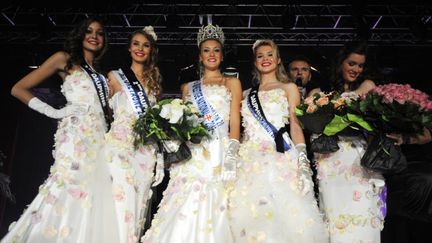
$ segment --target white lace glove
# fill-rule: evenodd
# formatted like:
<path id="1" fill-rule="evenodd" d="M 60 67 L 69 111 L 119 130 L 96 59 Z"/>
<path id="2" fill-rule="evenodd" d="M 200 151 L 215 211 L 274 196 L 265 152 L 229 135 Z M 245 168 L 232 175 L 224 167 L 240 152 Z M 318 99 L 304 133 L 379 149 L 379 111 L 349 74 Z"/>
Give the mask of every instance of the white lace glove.
<path id="1" fill-rule="evenodd" d="M 87 113 L 88 111 L 89 106 L 87 105 L 79 104 L 81 105 L 71 104 L 73 105 L 68 105 L 60 109 L 56 109 L 46 103 L 42 101 L 36 97 L 34 97 L 29 101 L 28 106 L 33 109 L 51 118 L 58 119 L 73 115 L 82 115 Z"/>
<path id="2" fill-rule="evenodd" d="M 227 181 L 234 180 L 236 177 L 237 164 L 238 156 L 238 152 L 240 144 L 238 140 L 234 139 L 230 139 L 228 145 L 227 151 L 224 159 L 222 163 L 221 176 L 222 181 Z"/>
<path id="3" fill-rule="evenodd" d="M 159 153 L 157 153 L 156 159 L 157 157 L 156 163 L 156 167 L 154 179 L 152 185 L 152 187 L 154 187 L 160 184 L 163 180 L 165 174 L 164 173 L 164 165 L 163 154 Z"/>
<path id="4" fill-rule="evenodd" d="M 312 171 L 310 167 L 310 162 L 307 157 L 306 147 L 307 146 L 303 143 L 295 145 L 295 149 L 297 150 L 298 154 L 298 168 L 299 166 L 298 175 L 299 180 L 298 183 L 297 188 L 301 194 L 301 195 L 305 195 L 310 192 L 310 191 L 313 187 L 312 176 Z"/>

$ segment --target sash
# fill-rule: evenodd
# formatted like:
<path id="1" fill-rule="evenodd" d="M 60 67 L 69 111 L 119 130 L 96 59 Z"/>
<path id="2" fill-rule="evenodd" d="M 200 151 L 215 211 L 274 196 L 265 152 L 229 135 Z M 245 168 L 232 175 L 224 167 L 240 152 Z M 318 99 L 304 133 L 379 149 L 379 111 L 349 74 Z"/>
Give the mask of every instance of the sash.
<path id="1" fill-rule="evenodd" d="M 93 82 L 94 85 L 97 92 L 98 97 L 101 104 L 105 119 L 109 129 L 112 120 L 112 116 L 108 103 L 109 88 L 107 82 L 106 78 L 102 75 L 98 73 L 89 65 L 85 62 L 85 63 L 86 64 L 82 65 L 82 69 L 86 72 Z"/>
<path id="2" fill-rule="evenodd" d="M 284 153 L 284 151 L 288 151 L 290 148 L 289 144 L 283 139 L 283 133 L 288 132 L 289 128 L 286 123 L 284 127 L 283 127 L 278 130 L 267 120 L 261 106 L 258 95 L 258 86 L 254 86 L 251 90 L 248 96 L 247 103 L 249 109 L 253 115 L 258 121 L 268 134 L 275 140 L 277 153 L 278 152 Z"/>
<path id="3" fill-rule="evenodd" d="M 120 68 L 115 72 L 120 79 L 122 85 L 125 90 L 129 100 L 137 117 L 139 117 L 142 113 L 146 111 L 150 104 L 148 97 L 143 87 L 136 77 L 132 70 L 126 69 L 126 73 Z"/>
<path id="4" fill-rule="evenodd" d="M 213 130 L 224 124 L 224 120 L 219 115 L 216 111 L 206 100 L 203 93 L 202 88 L 202 82 L 199 80 L 189 83 L 189 89 L 196 104 L 197 105 L 200 112 L 204 117 L 204 123 L 207 128 L 211 130 Z"/>

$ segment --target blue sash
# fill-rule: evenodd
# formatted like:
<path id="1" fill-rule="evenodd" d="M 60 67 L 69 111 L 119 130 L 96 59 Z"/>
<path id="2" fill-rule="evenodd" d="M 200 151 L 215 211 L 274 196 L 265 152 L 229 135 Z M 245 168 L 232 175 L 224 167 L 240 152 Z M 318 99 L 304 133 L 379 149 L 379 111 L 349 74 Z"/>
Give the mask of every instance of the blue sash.
<path id="1" fill-rule="evenodd" d="M 112 114 L 108 104 L 108 100 L 109 90 L 108 84 L 106 78 L 102 75 L 96 72 L 91 66 L 86 63 L 80 67 L 86 72 L 93 82 L 94 85 L 98 95 L 99 100 L 101 104 L 105 119 L 108 126 L 109 128 L 112 121 Z"/>
<path id="2" fill-rule="evenodd" d="M 247 102 L 247 106 L 253 115 L 258 121 L 268 134 L 275 140 L 276 146 L 276 150 L 279 152 L 284 153 L 284 151 L 288 151 L 290 148 L 289 144 L 283 139 L 283 133 L 288 132 L 290 128 L 286 125 L 278 130 L 267 120 L 261 106 L 258 95 L 258 86 L 254 86 L 251 90 L 248 96 Z"/>
<path id="3" fill-rule="evenodd" d="M 145 90 L 142 85 L 137 79 L 135 75 L 132 70 L 126 69 L 125 73 L 121 68 L 116 71 L 114 71 L 119 77 L 122 85 L 125 90 L 129 100 L 134 110 L 137 117 L 138 117 L 144 112 L 145 112 L 150 105 L 150 103 Z"/>
<path id="4" fill-rule="evenodd" d="M 198 80 L 189 83 L 189 89 L 196 104 L 200 112 L 204 117 L 204 123 L 206 127 L 210 130 L 213 130 L 225 123 L 224 122 L 223 118 L 221 118 L 214 108 L 207 102 L 204 96 L 202 89 L 202 81 Z"/>

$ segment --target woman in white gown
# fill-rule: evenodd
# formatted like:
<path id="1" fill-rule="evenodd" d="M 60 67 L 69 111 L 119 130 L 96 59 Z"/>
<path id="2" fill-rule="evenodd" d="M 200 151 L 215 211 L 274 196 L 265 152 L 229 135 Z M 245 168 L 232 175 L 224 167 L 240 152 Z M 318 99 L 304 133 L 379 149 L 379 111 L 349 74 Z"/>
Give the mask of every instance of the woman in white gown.
<path id="1" fill-rule="evenodd" d="M 338 151 L 328 154 L 314 154 L 314 158 L 317 168 L 317 178 L 319 182 L 319 189 L 320 207 L 323 211 L 329 226 L 330 239 L 331 243 L 362 242 L 379 243 L 385 212 L 385 200 L 384 181 L 382 175 L 362 167 L 360 161 L 367 147 L 367 143 L 364 135 L 358 132 L 353 131 L 339 134 Z M 363 95 L 375 87 L 374 81 L 364 78 L 363 74 L 366 57 L 366 44 L 354 42 L 348 44 L 340 51 L 334 77 L 333 90 L 340 92 L 351 93 L 355 95 Z"/>
<path id="2" fill-rule="evenodd" d="M 139 116 L 156 103 L 156 99 L 160 94 L 161 89 L 160 84 L 161 77 L 157 66 L 156 66 L 158 51 L 156 44 L 156 35 L 150 25 L 134 32 L 130 35 L 128 48 L 132 60 L 130 67 L 116 70 L 109 73 L 108 77 L 111 89 L 114 94 L 110 100 L 113 110 L 114 120 L 110 130 L 106 135 L 106 148 L 110 170 L 113 180 L 113 193 L 118 221 L 120 237 L 119 243 L 133 243 L 138 242 L 144 226 L 147 206 L 156 158 L 156 151 L 153 145 L 134 147 L 133 125 Z M 158 183 L 163 179 L 163 163 L 158 169 Z"/>
<path id="3" fill-rule="evenodd" d="M 167 188 L 164 192 L 162 201 L 149 229 L 142 238 L 142 242 L 187 243 L 193 242 L 212 243 L 233 243 L 227 215 L 227 195 L 222 181 L 234 179 L 236 158 L 239 143 L 240 129 L 240 105 L 242 94 L 240 81 L 236 78 L 229 78 L 222 75 L 219 69 L 222 58 L 222 46 L 224 41 L 223 32 L 219 27 L 210 24 L 201 28 L 198 34 L 199 57 L 203 70 L 202 79 L 185 84 L 182 88 L 183 97 L 197 105 L 198 109 L 205 118 L 205 124 L 211 132 L 211 139 L 198 145 L 189 144 L 193 157 L 188 161 L 173 164 L 170 169 L 170 180 Z"/>
<path id="4" fill-rule="evenodd" d="M 10 226 L 10 231 L 0 242 L 12 242 L 47 243 L 51 242 L 74 243 L 105 242 L 118 242 L 117 220 L 115 215 L 114 204 L 111 195 L 111 184 L 107 164 L 103 157 L 104 149 L 104 136 L 109 121 L 108 88 L 105 78 L 94 70 L 93 66 L 103 54 L 107 44 L 106 33 L 101 22 L 93 19 L 87 19 L 73 30 L 66 43 L 66 51 L 57 52 L 49 58 L 37 69 L 24 77 L 12 89 L 12 94 L 33 109 L 54 119 L 60 119 L 55 137 L 55 149 L 53 153 L 55 161 L 45 182 L 40 187 L 38 194 L 17 222 Z M 31 88 L 39 84 L 55 73 L 63 79 L 62 92 L 66 96 L 67 104 L 63 109 L 55 109 L 32 95 Z"/>
<path id="5" fill-rule="evenodd" d="M 306 155 L 306 148 L 302 130 L 295 115 L 294 109 L 300 103 L 300 96 L 296 85 L 289 81 L 280 58 L 278 48 L 272 40 L 257 40 L 253 46 L 255 61 L 254 78 L 258 81 L 259 85 L 245 92 L 245 98 L 242 103 L 241 112 L 245 129 L 244 140 L 239 151 L 241 164 L 237 180 L 233 185 L 229 201 L 229 210 L 231 226 L 235 242 L 269 242 L 276 243 L 313 242 L 320 243 L 328 241 L 328 234 L 314 197 L 311 173 Z"/>

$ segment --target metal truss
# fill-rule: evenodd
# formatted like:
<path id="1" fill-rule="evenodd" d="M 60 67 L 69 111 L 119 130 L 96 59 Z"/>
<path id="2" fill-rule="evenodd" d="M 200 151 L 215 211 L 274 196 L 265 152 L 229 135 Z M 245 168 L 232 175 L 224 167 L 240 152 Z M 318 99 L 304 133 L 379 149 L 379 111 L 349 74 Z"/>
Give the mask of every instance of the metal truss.
<path id="1" fill-rule="evenodd" d="M 163 45 L 195 45 L 196 33 L 199 27 L 210 22 L 221 26 L 226 33 L 227 45 L 249 45 L 257 39 L 266 38 L 274 39 L 279 45 L 339 45 L 348 40 L 358 37 L 369 40 L 372 45 L 421 46 L 432 46 L 431 30 L 432 26 L 432 8 L 430 4 L 414 4 L 410 2 L 403 4 L 376 3 L 367 5 L 360 1 L 353 1 L 350 5 L 343 1 L 334 1 L 330 4 L 318 4 L 311 1 L 274 1 L 270 3 L 257 4 L 250 1 L 230 1 L 194 3 L 190 1 L 165 1 L 161 3 L 154 1 L 146 1 L 142 3 L 107 4 L 97 7 L 84 8 L 80 7 L 29 7 L 18 5 L 11 5 L 1 9 L 0 24 L 0 43 L 27 44 L 31 43 L 54 44 L 62 43 L 68 31 L 80 20 L 91 15 L 98 15 L 103 18 L 109 30 L 111 44 L 126 44 L 129 33 L 146 25 L 153 25 L 158 35 L 158 44 Z"/>

